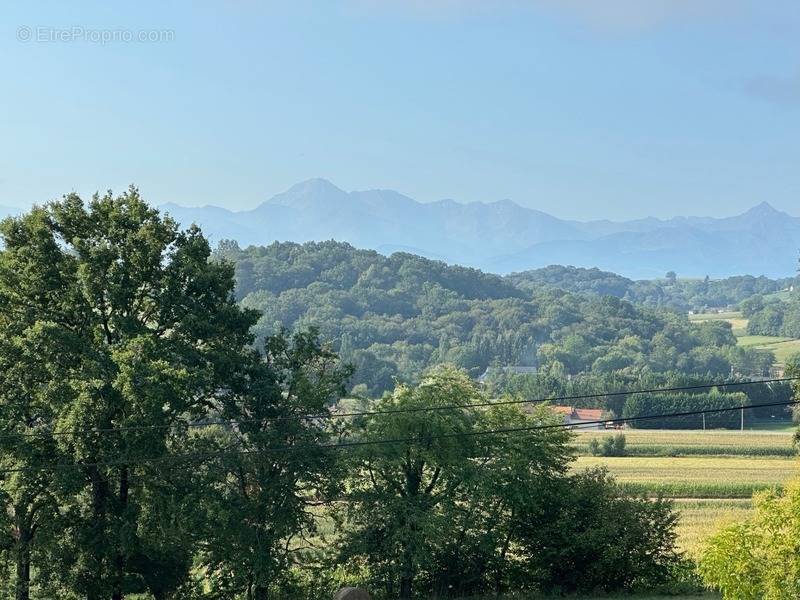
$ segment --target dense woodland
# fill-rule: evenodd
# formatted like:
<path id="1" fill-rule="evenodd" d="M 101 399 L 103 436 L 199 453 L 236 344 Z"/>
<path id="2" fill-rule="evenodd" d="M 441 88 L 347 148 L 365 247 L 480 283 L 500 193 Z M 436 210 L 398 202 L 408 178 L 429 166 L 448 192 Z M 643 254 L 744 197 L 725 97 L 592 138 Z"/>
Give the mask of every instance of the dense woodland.
<path id="1" fill-rule="evenodd" d="M 797 283 L 797 278 L 773 279 L 762 276 L 743 275 L 713 280 L 707 277 L 703 279 L 679 279 L 676 273 L 670 272 L 662 280 L 632 280 L 614 273 L 593 269 L 554 265 L 549 267 L 512 274 L 507 277 L 518 287 L 531 291 L 546 289 L 560 289 L 572 292 L 615 296 L 643 306 L 668 308 L 685 313 L 689 311 L 701 312 L 708 309 L 731 308 L 754 296 L 763 296 L 782 291 Z"/>
<path id="2" fill-rule="evenodd" d="M 766 299 L 762 296 L 755 296 L 742 302 L 743 315 L 749 318 L 747 332 L 751 335 L 764 335 L 800 339 L 800 294 L 796 294 L 788 300 L 774 299 Z"/>
<path id="3" fill-rule="evenodd" d="M 613 283 L 598 284 L 587 294 L 596 274 L 614 281 L 624 278 L 591 270 L 563 269 L 571 278 L 555 277 L 555 267 L 539 273 L 551 279 L 544 284 L 523 274 L 505 278 L 400 252 L 388 257 L 333 241 L 320 243 L 275 243 L 269 246 L 240 249 L 233 241 L 220 244 L 215 257 L 235 263 L 238 296 L 243 306 L 262 312 L 255 331 L 260 339 L 283 329 L 300 330 L 313 325 L 356 370 L 352 382 L 355 392 L 374 397 L 393 387 L 395 380 L 414 382 L 429 366 L 452 363 L 476 377 L 492 367 L 533 366 L 543 375 L 586 378 L 604 383 L 615 374 L 620 381 L 726 378 L 730 376 L 758 376 L 767 374 L 772 360 L 768 352 L 739 348 L 728 322 L 691 323 L 685 314 L 648 300 L 637 303 L 606 294 Z M 733 302 L 755 290 L 769 291 L 783 285 L 763 278 L 735 278 L 719 285 Z M 669 284 L 651 283 L 663 295 Z M 689 290 L 688 283 L 676 282 L 671 285 Z M 571 287 L 577 292 L 571 293 L 558 286 Z"/>

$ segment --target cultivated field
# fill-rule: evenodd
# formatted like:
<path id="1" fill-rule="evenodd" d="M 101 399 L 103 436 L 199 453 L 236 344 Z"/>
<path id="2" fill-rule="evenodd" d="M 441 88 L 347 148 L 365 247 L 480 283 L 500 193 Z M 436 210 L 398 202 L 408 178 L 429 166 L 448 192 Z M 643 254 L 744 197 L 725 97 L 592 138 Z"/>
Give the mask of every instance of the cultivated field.
<path id="1" fill-rule="evenodd" d="M 724 456 L 795 456 L 792 440 L 793 430 L 787 432 L 714 430 L 709 431 L 693 430 L 625 430 L 627 454 L 633 456 L 686 456 L 701 455 Z M 610 434 L 603 432 L 588 432 L 580 432 L 575 440 L 580 454 L 587 454 L 589 440 L 593 437 L 601 438 Z"/>
<path id="2" fill-rule="evenodd" d="M 681 517 L 678 533 L 680 546 L 690 554 L 697 552 L 700 543 L 721 524 L 742 518 L 750 512 L 752 494 L 756 491 L 781 485 L 791 478 L 800 476 L 800 463 L 794 456 L 792 433 L 767 431 L 717 431 L 629 430 L 624 432 L 626 439 L 626 457 L 595 457 L 586 455 L 590 438 L 614 434 L 601 432 L 582 432 L 577 434 L 575 444 L 579 454 L 574 468 L 606 467 L 626 489 L 650 495 L 660 494 L 673 499 Z"/>

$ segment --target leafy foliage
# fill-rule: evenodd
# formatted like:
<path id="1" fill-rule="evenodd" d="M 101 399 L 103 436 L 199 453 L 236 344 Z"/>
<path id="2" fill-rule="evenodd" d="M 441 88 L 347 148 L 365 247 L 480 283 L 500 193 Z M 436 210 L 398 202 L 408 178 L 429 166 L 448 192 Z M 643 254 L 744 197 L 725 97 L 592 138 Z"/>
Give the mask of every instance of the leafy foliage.
<path id="1" fill-rule="evenodd" d="M 264 428 L 242 423 L 210 437 L 190 435 L 191 426 L 209 419 L 263 419 L 325 410 L 335 400 L 348 373 L 330 351 L 321 347 L 314 332 L 289 338 L 282 332 L 266 340 L 265 354 L 252 348 L 255 314 L 236 305 L 232 265 L 210 260 L 211 249 L 197 228 L 182 231 L 142 200 L 134 187 L 120 196 L 97 196 L 87 205 L 74 195 L 1 224 L 4 248 L 0 254 L 0 466 L 1 552 L 13 558 L 17 600 L 27 600 L 32 587 L 46 597 L 122 598 L 127 594 L 148 592 L 158 599 L 173 597 L 187 586 L 198 546 L 207 549 L 203 557 L 210 570 L 222 563 L 234 583 L 224 589 L 238 593 L 251 588 L 257 597 L 263 597 L 263 580 L 285 564 L 285 542 L 308 527 L 306 486 L 315 486 L 330 469 L 329 459 L 314 452 L 276 454 L 271 461 L 253 459 L 268 444 L 321 443 L 328 435 L 313 421 L 270 421 Z M 213 518 L 199 520 L 200 508 L 212 507 Z M 246 560 L 219 555 L 235 547 Z M 236 462 L 221 459 L 232 452 L 244 452 Z M 240 495 L 225 486 L 240 483 Z"/>
<path id="2" fill-rule="evenodd" d="M 757 494 L 754 498 L 755 512 L 747 519 L 722 529 L 710 538 L 702 551 L 699 564 L 699 570 L 707 584 L 720 590 L 726 600 L 775 600 L 800 596 L 800 565 L 797 554 L 797 540 L 800 533 L 800 485 L 797 481 L 787 486 L 784 493 L 768 491 Z"/>
<path id="3" fill-rule="evenodd" d="M 790 301 L 777 301 L 765 302 L 757 297 L 748 302 L 746 314 L 749 318 L 747 329 L 748 334 L 785 337 L 800 339 L 800 299 L 795 298 Z"/>
<path id="4" fill-rule="evenodd" d="M 522 289 L 511 285 L 516 281 L 403 253 L 386 257 L 336 242 L 298 244 L 280 243 L 241 250 L 234 242 L 221 243 L 216 256 L 236 262 L 237 292 L 244 306 L 262 311 L 256 330 L 262 338 L 283 328 L 296 329 L 317 326 L 325 339 L 332 340 L 343 359 L 356 365 L 354 385 L 359 393 L 377 395 L 393 387 L 395 378 L 412 383 L 430 366 L 447 363 L 466 369 L 475 378 L 491 366 L 524 365 L 560 377 L 582 373 L 664 373 L 672 371 L 701 375 L 729 375 L 732 369 L 745 375 L 762 374 L 772 361 L 767 353 L 738 348 L 729 324 L 721 321 L 693 324 L 684 316 L 658 309 L 639 307 L 615 297 L 573 294 L 545 285 Z"/>
<path id="5" fill-rule="evenodd" d="M 353 458 L 346 487 L 350 491 L 341 518 L 340 563 L 366 566 L 373 589 L 383 589 L 383 597 L 411 598 L 414 593 L 455 596 L 508 590 L 577 591 L 631 589 L 664 581 L 678 558 L 674 548 L 674 517 L 668 502 L 630 498 L 601 471 L 570 475 L 569 433 L 562 429 L 542 429 L 503 436 L 463 435 L 501 428 L 515 428 L 556 422 L 557 417 L 542 405 L 527 416 L 514 406 L 494 406 L 485 411 L 467 408 L 457 412 L 392 414 L 386 411 L 423 406 L 446 406 L 479 398 L 482 393 L 462 374 L 447 368 L 427 375 L 417 387 L 401 385 L 377 405 L 382 412 L 357 425 L 358 439 L 396 439 L 399 443 L 366 447 Z"/>
<path id="6" fill-rule="evenodd" d="M 678 413 L 708 410 L 712 411 L 743 406 L 749 402 L 746 394 L 740 392 L 732 393 L 723 393 L 713 389 L 712 392 L 691 394 L 685 393 L 649 395 L 641 394 L 632 395 L 626 400 L 623 412 L 623 417 L 630 418 L 668 413 Z M 718 428 L 732 428 L 738 425 L 741 417 L 738 411 L 727 411 L 723 412 L 711 412 L 705 416 L 698 414 L 635 421 L 632 425 L 637 428 L 648 429 L 700 429 L 704 426 L 711 429 Z"/>
<path id="7" fill-rule="evenodd" d="M 634 281 L 616 274 L 593 268 L 592 269 L 553 265 L 548 267 L 513 274 L 507 277 L 518 287 L 533 292 L 544 288 L 559 289 L 569 292 L 613 296 L 644 306 L 668 308 L 682 312 L 734 306 L 754 296 L 761 296 L 781 291 L 796 282 L 794 278 L 773 280 L 762 276 L 736 276 L 717 280 L 705 279 L 679 279 L 667 276 L 664 280 L 646 280 Z"/>

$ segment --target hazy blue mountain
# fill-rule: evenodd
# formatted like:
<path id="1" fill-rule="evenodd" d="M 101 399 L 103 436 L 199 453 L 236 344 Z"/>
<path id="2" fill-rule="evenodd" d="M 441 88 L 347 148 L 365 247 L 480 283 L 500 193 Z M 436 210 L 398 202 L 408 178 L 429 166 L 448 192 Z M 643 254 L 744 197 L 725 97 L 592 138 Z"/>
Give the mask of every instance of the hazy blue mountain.
<path id="1" fill-rule="evenodd" d="M 324 179 L 313 179 L 296 185 L 251 210 L 234 212 L 215 206 L 188 208 L 169 203 L 161 207 L 185 225 L 195 221 L 215 242 L 230 237 L 242 245 L 267 244 L 275 240 L 303 242 L 333 239 L 384 252 L 403 251 L 501 273 L 520 271 L 557 263 L 610 270 L 634 278 L 658 277 L 673 269 L 683 276 L 705 276 L 720 277 L 745 273 L 775 277 L 793 275 L 800 246 L 800 219 L 778 211 L 765 202 L 742 214 L 728 218 L 678 217 L 664 220 L 651 218 L 620 222 L 606 220 L 581 222 L 559 219 L 540 211 L 526 208 L 509 201 L 460 203 L 450 199 L 423 204 L 392 190 L 344 191 Z"/>

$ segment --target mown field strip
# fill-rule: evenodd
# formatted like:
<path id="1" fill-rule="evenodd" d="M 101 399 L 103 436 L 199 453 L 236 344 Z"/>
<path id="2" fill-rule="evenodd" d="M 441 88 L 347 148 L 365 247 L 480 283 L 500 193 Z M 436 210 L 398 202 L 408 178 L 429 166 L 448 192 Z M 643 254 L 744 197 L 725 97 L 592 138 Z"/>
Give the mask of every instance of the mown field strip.
<path id="1" fill-rule="evenodd" d="M 731 323 L 733 329 L 740 330 L 745 330 L 748 324 L 748 319 L 743 317 L 742 313 L 732 311 L 731 312 L 713 313 L 704 313 L 689 315 L 689 320 L 692 322 L 698 323 L 706 321 L 727 321 Z"/>
<path id="2" fill-rule="evenodd" d="M 791 341 L 779 342 L 768 345 L 756 347 L 759 349 L 763 349 L 773 351 L 777 364 L 785 364 L 789 358 L 796 354 L 800 353 L 800 340 L 789 340 Z"/>
<path id="3" fill-rule="evenodd" d="M 792 338 L 761 335 L 745 335 L 737 338 L 738 345 L 745 347 L 768 346 L 793 340 Z"/>

